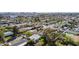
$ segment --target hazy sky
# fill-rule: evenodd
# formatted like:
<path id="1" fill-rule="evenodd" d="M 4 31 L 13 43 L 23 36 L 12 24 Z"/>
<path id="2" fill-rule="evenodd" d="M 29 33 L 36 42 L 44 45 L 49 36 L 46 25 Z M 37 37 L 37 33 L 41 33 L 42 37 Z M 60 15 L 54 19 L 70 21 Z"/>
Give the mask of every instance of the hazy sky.
<path id="1" fill-rule="evenodd" d="M 79 1 L 77 0 L 0 0 L 0 12 L 79 12 Z"/>

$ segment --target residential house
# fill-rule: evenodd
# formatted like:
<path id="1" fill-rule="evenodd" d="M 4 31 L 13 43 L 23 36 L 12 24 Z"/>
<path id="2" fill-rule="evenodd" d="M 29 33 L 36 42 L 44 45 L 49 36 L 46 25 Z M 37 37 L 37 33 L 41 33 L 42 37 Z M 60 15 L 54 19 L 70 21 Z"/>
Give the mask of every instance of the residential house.
<path id="1" fill-rule="evenodd" d="M 35 42 L 38 41 L 41 36 L 37 34 L 35 34 L 31 36 L 28 38 L 35 41 Z"/>

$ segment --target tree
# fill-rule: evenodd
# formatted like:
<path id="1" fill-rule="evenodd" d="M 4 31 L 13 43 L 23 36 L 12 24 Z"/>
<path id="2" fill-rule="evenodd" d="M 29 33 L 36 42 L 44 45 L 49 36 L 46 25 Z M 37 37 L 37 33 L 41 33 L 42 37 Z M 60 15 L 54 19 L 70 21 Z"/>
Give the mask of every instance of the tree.
<path id="1" fill-rule="evenodd" d="M 20 22 L 22 22 L 21 16 L 17 16 L 19 17 L 16 17 L 16 22 L 22 23 Z"/>
<path id="2" fill-rule="evenodd" d="M 48 41 L 55 41 L 55 40 L 60 34 L 61 33 L 57 32 L 57 30 L 52 29 L 48 28 L 44 30 L 44 35 Z"/>
<path id="3" fill-rule="evenodd" d="M 40 21 L 39 17 L 35 17 L 34 21 L 35 19 L 35 22 L 40 22 Z"/>
<path id="4" fill-rule="evenodd" d="M 49 45 L 54 45 L 58 46 L 65 45 L 76 45 L 75 42 L 73 42 L 71 38 L 64 33 L 63 33 L 59 31 L 55 31 L 51 29 L 47 29 L 44 31 L 44 35 L 46 38 L 48 46 Z"/>
<path id="5" fill-rule="evenodd" d="M 33 35 L 32 34 L 30 31 L 27 31 L 22 34 L 24 34 L 28 37 Z"/>
<path id="6" fill-rule="evenodd" d="M 59 34 L 60 35 L 57 31 L 57 30 L 52 29 L 48 28 L 44 30 L 44 35 L 46 38 L 48 46 L 49 45 L 56 45 L 54 43 L 58 38 Z"/>
<path id="7" fill-rule="evenodd" d="M 0 41 L 3 42 L 4 42 L 4 33 L 1 29 L 0 31 Z"/>
<path id="8" fill-rule="evenodd" d="M 13 30 L 14 35 L 12 36 L 15 36 L 19 33 L 18 30 L 17 26 L 15 26 L 14 25 Z"/>
<path id="9" fill-rule="evenodd" d="M 33 40 L 29 40 L 25 46 L 34 46 L 34 44 L 35 44 Z"/>
<path id="10" fill-rule="evenodd" d="M 47 43 L 46 39 L 43 35 L 40 39 L 39 37 L 39 40 L 36 44 L 36 46 L 45 46 Z"/>
<path id="11" fill-rule="evenodd" d="M 63 40 L 57 40 L 55 43 L 56 46 L 63 46 L 62 41 Z"/>
<path id="12" fill-rule="evenodd" d="M 63 40 L 62 44 L 65 45 L 71 45 L 76 46 L 76 43 L 73 41 L 71 37 L 70 37 L 65 34 L 63 37 Z"/>
<path id="13" fill-rule="evenodd" d="M 45 44 L 44 39 L 40 39 L 42 40 L 38 40 L 40 41 L 37 43 L 36 42 L 36 46 L 44 46 Z"/>

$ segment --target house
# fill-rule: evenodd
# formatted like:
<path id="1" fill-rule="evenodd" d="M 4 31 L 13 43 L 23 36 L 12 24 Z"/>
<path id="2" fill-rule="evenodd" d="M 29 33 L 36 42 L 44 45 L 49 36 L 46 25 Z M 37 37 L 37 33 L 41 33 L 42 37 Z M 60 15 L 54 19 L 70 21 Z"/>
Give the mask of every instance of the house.
<path id="1" fill-rule="evenodd" d="M 13 32 L 9 31 L 7 32 L 2 33 L 4 34 L 4 38 L 5 42 L 8 42 L 13 40 L 13 36 L 12 38 L 13 34 Z"/>
<path id="2" fill-rule="evenodd" d="M 79 27 L 77 28 L 75 28 L 74 31 L 79 32 Z"/>
<path id="3" fill-rule="evenodd" d="M 56 26 L 53 24 L 51 25 L 47 25 L 49 26 L 43 25 L 43 29 L 48 29 L 46 28 L 54 29 L 58 29 L 54 27 Z"/>
<path id="4" fill-rule="evenodd" d="M 20 28 L 19 31 L 25 31 L 30 30 L 34 27 L 28 27 L 24 28 Z"/>
<path id="5" fill-rule="evenodd" d="M 69 31 L 66 33 L 72 34 L 78 36 L 79 36 L 79 32 Z"/>
<path id="6" fill-rule="evenodd" d="M 35 34 L 31 36 L 28 38 L 35 41 L 39 40 L 39 39 L 41 36 L 37 34 Z"/>

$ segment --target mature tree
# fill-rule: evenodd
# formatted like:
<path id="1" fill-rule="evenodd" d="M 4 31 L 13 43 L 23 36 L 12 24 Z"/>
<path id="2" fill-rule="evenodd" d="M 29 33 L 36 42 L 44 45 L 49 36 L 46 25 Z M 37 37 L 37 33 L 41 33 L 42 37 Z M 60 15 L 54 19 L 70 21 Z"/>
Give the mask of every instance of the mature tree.
<path id="1" fill-rule="evenodd" d="M 44 36 L 45 36 L 47 40 L 52 41 L 54 41 L 57 36 L 56 31 L 57 33 L 57 30 L 53 30 L 53 29 L 48 28 L 44 30 Z"/>
<path id="2" fill-rule="evenodd" d="M 35 44 L 33 40 L 29 40 L 25 46 L 34 46 L 34 44 Z"/>
<path id="3" fill-rule="evenodd" d="M 44 35 L 46 38 L 48 45 L 70 45 L 68 44 L 72 45 L 76 45 L 69 36 L 66 35 L 66 34 L 59 31 L 57 31 L 50 29 L 45 29 L 44 31 Z"/>
<path id="4" fill-rule="evenodd" d="M 0 41 L 3 42 L 4 42 L 4 33 L 1 29 L 0 31 Z"/>
<path id="5" fill-rule="evenodd" d="M 34 21 L 35 19 L 35 22 L 40 22 L 40 21 L 39 17 L 35 17 Z"/>
<path id="6" fill-rule="evenodd" d="M 28 19 L 23 16 L 18 16 L 17 18 L 16 16 L 16 20 L 15 18 L 16 22 L 20 22 L 19 23 L 27 21 L 27 20 Z"/>
<path id="7" fill-rule="evenodd" d="M 32 33 L 29 31 L 24 32 L 22 33 L 25 34 L 27 37 L 32 36 Z"/>
<path id="8" fill-rule="evenodd" d="M 46 37 L 42 36 L 38 41 L 36 44 L 36 46 L 45 46 L 47 44 Z"/>
<path id="9" fill-rule="evenodd" d="M 18 29 L 16 25 L 15 27 L 14 25 L 13 30 L 14 35 L 12 36 L 16 36 L 18 33 Z"/>

